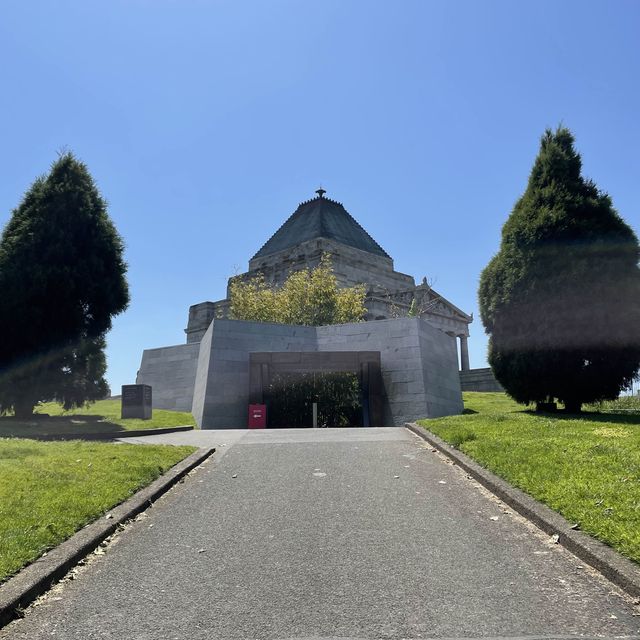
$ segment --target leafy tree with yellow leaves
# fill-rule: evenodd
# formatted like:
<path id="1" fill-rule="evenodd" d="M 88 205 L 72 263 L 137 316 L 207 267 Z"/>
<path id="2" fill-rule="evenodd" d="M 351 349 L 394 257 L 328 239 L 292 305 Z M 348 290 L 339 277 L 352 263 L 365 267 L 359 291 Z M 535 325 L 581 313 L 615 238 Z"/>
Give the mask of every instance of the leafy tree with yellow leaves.
<path id="1" fill-rule="evenodd" d="M 260 275 L 249 280 L 235 279 L 230 283 L 230 317 L 234 319 L 313 326 L 329 325 L 362 321 L 366 313 L 364 285 L 340 288 L 333 272 L 330 256 L 324 253 L 318 266 L 312 269 L 304 269 L 291 273 L 280 288 L 266 282 L 264 276 Z"/>

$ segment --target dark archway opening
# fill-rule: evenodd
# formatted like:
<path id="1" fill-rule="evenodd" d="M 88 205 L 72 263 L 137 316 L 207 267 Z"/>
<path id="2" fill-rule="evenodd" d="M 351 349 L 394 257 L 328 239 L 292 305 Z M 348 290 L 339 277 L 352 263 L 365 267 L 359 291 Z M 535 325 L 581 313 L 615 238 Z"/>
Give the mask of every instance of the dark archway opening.
<path id="1" fill-rule="evenodd" d="M 264 395 L 269 428 L 306 427 L 313 427 L 313 403 L 317 408 L 317 427 L 360 427 L 364 425 L 363 414 L 363 395 L 360 381 L 355 373 L 345 372 L 313 372 L 311 373 L 278 373 L 272 376 L 269 386 Z"/>
<path id="2" fill-rule="evenodd" d="M 380 351 L 345 351 L 341 352 L 268 352 L 250 353 L 250 385 L 249 394 L 250 404 L 267 404 L 267 425 L 272 428 L 313 427 L 313 402 L 317 403 L 318 426 L 338 427 L 343 426 L 382 426 L 383 388 L 380 365 Z"/>

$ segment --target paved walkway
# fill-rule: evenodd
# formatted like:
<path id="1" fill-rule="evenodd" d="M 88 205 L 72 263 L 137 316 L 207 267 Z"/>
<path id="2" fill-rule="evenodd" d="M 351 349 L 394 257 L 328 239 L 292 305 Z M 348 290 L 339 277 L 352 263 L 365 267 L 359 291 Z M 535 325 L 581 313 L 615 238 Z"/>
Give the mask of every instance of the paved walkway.
<path id="1" fill-rule="evenodd" d="M 569 636 L 618 637 L 640 635 L 640 617 L 633 617 L 634 607 L 611 585 L 513 513 L 405 429 L 372 429 L 203 432 L 150 437 L 152 441 L 212 442 L 221 447 L 218 453 L 119 535 L 109 547 L 27 613 L 25 618 L 0 631 L 0 638 L 122 639 L 348 639 L 565 637 Z"/>

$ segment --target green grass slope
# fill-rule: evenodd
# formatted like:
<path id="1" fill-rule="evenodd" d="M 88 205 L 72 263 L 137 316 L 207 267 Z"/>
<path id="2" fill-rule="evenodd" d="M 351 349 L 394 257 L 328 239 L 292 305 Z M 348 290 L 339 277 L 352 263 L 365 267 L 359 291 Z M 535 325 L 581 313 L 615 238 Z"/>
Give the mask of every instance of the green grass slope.
<path id="1" fill-rule="evenodd" d="M 90 405 L 65 412 L 61 405 L 54 403 L 44 403 L 37 406 L 35 410 L 39 417 L 29 420 L 18 420 L 13 417 L 0 417 L 0 437 L 27 437 L 39 435 L 62 435 L 91 432 L 114 433 L 130 430 L 180 426 L 195 426 L 195 421 L 191 413 L 154 409 L 151 420 L 131 419 L 120 419 L 120 399 L 100 400 Z M 48 418 L 42 414 L 48 414 Z"/>

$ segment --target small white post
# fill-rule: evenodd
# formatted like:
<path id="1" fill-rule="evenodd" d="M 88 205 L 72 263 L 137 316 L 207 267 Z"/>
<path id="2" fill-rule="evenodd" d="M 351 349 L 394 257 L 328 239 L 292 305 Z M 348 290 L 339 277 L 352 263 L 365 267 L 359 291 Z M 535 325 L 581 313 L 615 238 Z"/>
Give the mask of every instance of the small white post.
<path id="1" fill-rule="evenodd" d="M 318 419 L 317 408 L 317 404 L 315 401 L 312 405 L 313 413 L 313 428 L 318 428 L 318 422 L 317 417 Z"/>

